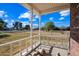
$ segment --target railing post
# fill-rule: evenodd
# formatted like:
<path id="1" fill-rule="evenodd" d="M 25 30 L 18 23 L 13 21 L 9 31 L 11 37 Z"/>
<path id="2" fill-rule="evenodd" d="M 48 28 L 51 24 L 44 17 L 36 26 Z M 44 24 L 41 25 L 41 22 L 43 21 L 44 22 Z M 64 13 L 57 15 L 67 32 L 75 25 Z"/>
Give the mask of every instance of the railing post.
<path id="1" fill-rule="evenodd" d="M 12 49 L 12 44 L 10 44 L 10 56 L 12 56 L 12 51 L 13 47 Z"/>
<path id="2" fill-rule="evenodd" d="M 22 44 L 20 40 L 19 44 L 21 48 L 22 46 Z M 20 56 L 22 56 L 22 50 L 20 50 Z"/>
<path id="3" fill-rule="evenodd" d="M 28 53 L 28 52 L 27 41 L 26 44 L 26 53 Z"/>

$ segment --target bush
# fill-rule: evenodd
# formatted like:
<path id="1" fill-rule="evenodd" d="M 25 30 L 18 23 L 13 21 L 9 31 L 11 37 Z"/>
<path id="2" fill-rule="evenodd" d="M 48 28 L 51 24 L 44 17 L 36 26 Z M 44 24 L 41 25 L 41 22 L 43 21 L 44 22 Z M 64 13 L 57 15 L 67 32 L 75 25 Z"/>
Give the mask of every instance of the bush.
<path id="1" fill-rule="evenodd" d="M 0 34 L 0 38 L 2 38 L 10 36 L 11 35 L 5 34 Z"/>

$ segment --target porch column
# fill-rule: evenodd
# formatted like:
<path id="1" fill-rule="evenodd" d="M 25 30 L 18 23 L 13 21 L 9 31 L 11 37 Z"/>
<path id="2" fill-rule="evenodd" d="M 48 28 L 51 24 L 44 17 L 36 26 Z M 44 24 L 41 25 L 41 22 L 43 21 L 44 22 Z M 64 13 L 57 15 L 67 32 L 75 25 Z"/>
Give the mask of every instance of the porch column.
<path id="1" fill-rule="evenodd" d="M 40 36 L 41 38 L 40 34 L 41 30 L 40 24 L 41 26 L 41 15 L 39 13 L 39 42 L 41 45 L 41 39 Z"/>
<path id="2" fill-rule="evenodd" d="M 30 20 L 30 39 L 31 49 L 33 49 L 32 40 L 32 34 L 33 30 L 32 27 L 33 23 L 32 25 L 33 15 L 33 8 L 31 6 L 31 13 L 30 17 L 31 15 Z"/>

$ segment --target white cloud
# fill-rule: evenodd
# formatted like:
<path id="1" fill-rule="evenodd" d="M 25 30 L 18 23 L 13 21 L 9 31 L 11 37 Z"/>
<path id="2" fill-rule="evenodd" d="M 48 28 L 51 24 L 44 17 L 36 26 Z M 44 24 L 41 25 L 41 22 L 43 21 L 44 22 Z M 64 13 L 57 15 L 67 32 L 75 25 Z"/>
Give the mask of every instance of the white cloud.
<path id="1" fill-rule="evenodd" d="M 36 21 L 36 19 L 33 19 L 33 21 Z"/>
<path id="2" fill-rule="evenodd" d="M 8 22 L 8 19 L 3 20 L 6 22 Z"/>
<path id="3" fill-rule="evenodd" d="M 22 22 L 23 26 L 27 25 L 26 24 L 26 22 Z"/>
<path id="4" fill-rule="evenodd" d="M 60 11 L 60 15 L 63 16 L 68 16 L 70 14 L 70 10 L 63 10 L 65 11 Z"/>
<path id="5" fill-rule="evenodd" d="M 31 24 L 28 22 L 26 22 L 26 24 Z"/>
<path id="6" fill-rule="evenodd" d="M 35 15 L 35 18 L 39 18 L 39 16 L 37 15 Z"/>
<path id="7" fill-rule="evenodd" d="M 22 22 L 23 28 L 25 25 L 29 25 L 31 23 L 27 22 Z"/>
<path id="8" fill-rule="evenodd" d="M 13 26 L 13 23 L 12 22 L 8 24 L 8 26 L 9 28 Z"/>
<path id="9" fill-rule="evenodd" d="M 14 22 L 13 18 L 11 21 L 12 22 Z"/>
<path id="10" fill-rule="evenodd" d="M 23 28 L 26 24 L 26 22 L 22 22 Z"/>
<path id="11" fill-rule="evenodd" d="M 5 13 L 4 11 L 0 11 L 0 17 L 3 17 Z"/>
<path id="12" fill-rule="evenodd" d="M 44 25 L 43 21 L 41 24 L 42 25 Z"/>
<path id="13" fill-rule="evenodd" d="M 8 17 L 8 15 L 4 15 L 4 17 Z"/>
<path id="14" fill-rule="evenodd" d="M 32 25 L 37 27 L 38 25 L 39 24 L 34 24 Z"/>
<path id="15" fill-rule="evenodd" d="M 0 11 L 0 17 L 8 17 L 8 16 L 5 11 Z"/>
<path id="16" fill-rule="evenodd" d="M 55 22 L 53 23 L 58 23 L 58 24 L 62 22 Z"/>
<path id="17" fill-rule="evenodd" d="M 64 17 L 60 17 L 59 20 L 64 20 Z"/>
<path id="18" fill-rule="evenodd" d="M 19 19 L 22 18 L 30 18 L 31 16 L 31 12 L 29 11 L 27 12 L 26 12 L 22 14 L 18 17 Z"/>
<path id="19" fill-rule="evenodd" d="M 53 17 L 50 17 L 49 20 L 53 20 Z"/>
<path id="20" fill-rule="evenodd" d="M 11 27 L 13 24 L 14 23 L 10 23 Z"/>

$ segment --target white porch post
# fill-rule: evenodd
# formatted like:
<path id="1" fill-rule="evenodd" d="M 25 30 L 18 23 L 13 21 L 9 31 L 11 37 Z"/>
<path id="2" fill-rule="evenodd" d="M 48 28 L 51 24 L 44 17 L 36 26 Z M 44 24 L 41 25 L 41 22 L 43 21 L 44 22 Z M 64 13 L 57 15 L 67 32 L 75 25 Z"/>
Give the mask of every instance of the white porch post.
<path id="1" fill-rule="evenodd" d="M 39 13 L 39 42 L 41 45 L 41 37 L 40 39 L 41 35 L 40 37 L 41 26 L 40 28 L 41 22 L 41 15 Z"/>
<path id="2" fill-rule="evenodd" d="M 31 49 L 33 49 L 32 42 L 32 33 L 33 31 L 32 26 L 33 14 L 33 8 L 31 8 L 31 13 L 30 17 L 31 15 L 30 20 L 30 37 Z"/>

